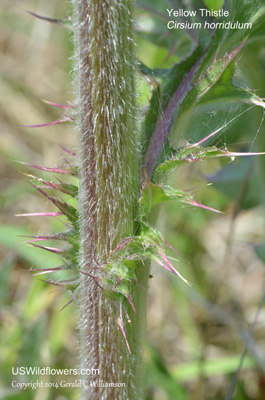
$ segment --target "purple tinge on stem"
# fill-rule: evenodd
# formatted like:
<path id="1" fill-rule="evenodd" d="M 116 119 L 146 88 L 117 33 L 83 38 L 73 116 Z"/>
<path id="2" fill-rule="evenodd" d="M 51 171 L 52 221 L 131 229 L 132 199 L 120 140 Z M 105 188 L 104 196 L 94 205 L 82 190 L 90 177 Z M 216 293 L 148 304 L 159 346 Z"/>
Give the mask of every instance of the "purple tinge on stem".
<path id="1" fill-rule="evenodd" d="M 196 72 L 204 56 L 202 56 L 196 63 L 187 73 L 181 82 L 172 96 L 162 115 L 160 115 L 158 119 L 150 140 L 150 142 L 145 156 L 144 165 L 149 178 L 151 178 L 156 163 L 162 147 L 166 140 L 169 134 L 169 127 L 172 121 L 172 118 L 177 107 L 177 106 L 182 99 L 189 86 L 193 81 Z"/>

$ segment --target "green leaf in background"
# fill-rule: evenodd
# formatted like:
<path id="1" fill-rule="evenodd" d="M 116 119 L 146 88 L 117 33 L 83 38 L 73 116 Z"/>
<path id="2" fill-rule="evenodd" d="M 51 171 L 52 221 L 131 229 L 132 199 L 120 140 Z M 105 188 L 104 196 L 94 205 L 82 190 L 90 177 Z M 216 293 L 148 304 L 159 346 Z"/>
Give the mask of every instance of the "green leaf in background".
<path id="1" fill-rule="evenodd" d="M 3 390 L 3 392 L 0 388 L 0 395 L 2 399 L 7 400 L 32 400 L 34 397 L 34 392 L 29 393 L 29 391 L 22 391 L 18 389 L 17 390 L 17 391 L 9 389 Z"/>
<path id="2" fill-rule="evenodd" d="M 153 386 L 154 382 L 160 387 L 164 389 L 168 400 L 188 400 L 188 397 L 178 379 L 177 380 L 167 368 L 162 358 L 158 352 L 153 348 L 149 347 L 149 354 L 150 360 L 146 369 L 147 373 L 147 382 L 148 386 Z"/>
<path id="3" fill-rule="evenodd" d="M 250 103 L 264 107 L 263 102 L 253 92 L 249 91 L 244 88 L 236 87 L 233 81 L 235 64 L 233 61 L 238 54 L 244 43 L 243 42 L 249 34 L 248 40 L 253 40 L 258 38 L 265 34 L 265 6 L 262 1 L 258 0 L 250 3 L 248 0 L 236 0 L 226 3 L 230 14 L 229 21 L 243 23 L 250 22 L 254 25 L 251 30 L 238 29 L 234 30 L 218 29 L 215 35 L 215 39 L 204 60 L 198 72 L 192 88 L 181 105 L 178 115 L 170 136 L 171 142 L 178 142 L 181 135 L 185 134 L 187 122 L 191 116 L 198 112 L 198 107 L 207 104 L 212 104 L 218 102 Z M 205 107 L 200 111 L 205 113 Z"/>
<path id="4" fill-rule="evenodd" d="M 202 375 L 208 377 L 213 377 L 220 374 L 229 374 L 237 371 L 240 360 L 241 355 L 236 356 L 231 356 L 226 358 L 218 359 L 206 360 L 202 363 L 198 362 L 193 362 L 185 364 L 180 365 L 171 369 L 171 373 L 173 377 L 181 381 L 186 380 L 191 380 Z M 250 369 L 256 366 L 256 362 L 251 356 L 247 356 L 244 360 L 243 369 Z"/>
<path id="5" fill-rule="evenodd" d="M 222 8 L 224 3 L 224 0 L 203 0 L 204 3 L 208 9 L 218 10 Z"/>
<path id="6" fill-rule="evenodd" d="M 214 183 L 215 188 L 235 202 L 240 209 L 247 209 L 255 207 L 262 203 L 263 197 L 260 187 L 260 178 L 258 174 L 258 170 L 257 159 L 250 157 L 246 157 L 229 164 L 213 175 L 206 177 L 209 182 Z"/>
<path id="7" fill-rule="evenodd" d="M 164 202 L 172 200 L 179 200 L 185 198 L 186 194 L 180 190 L 175 190 L 167 186 L 163 186 L 155 185 L 148 180 L 145 184 L 142 192 L 142 196 L 140 200 L 140 214 L 142 218 L 146 218 L 150 213 L 153 207 Z"/>
<path id="8" fill-rule="evenodd" d="M 263 263 L 265 263 L 265 243 L 264 243 L 254 246 L 254 249 L 256 254 Z"/>
<path id="9" fill-rule="evenodd" d="M 229 46 L 235 46 L 239 44 L 244 38 L 246 34 L 250 34 L 250 40 L 252 40 L 263 37 L 265 34 L 265 5 L 263 0 L 255 0 L 251 1 L 247 0 L 235 0 L 226 2 L 227 8 L 230 13 L 229 19 L 233 22 L 248 23 L 252 23 L 252 29 L 247 32 L 242 29 L 232 30 L 226 30 L 223 34 L 223 38 Z"/>
<path id="10" fill-rule="evenodd" d="M 73 29 L 73 25 L 72 20 L 70 17 L 66 19 L 63 20 L 50 18 L 48 17 L 42 16 L 33 12 L 29 11 L 27 11 L 28 13 L 34 17 L 47 22 L 61 26 L 72 31 Z"/>
<path id="11" fill-rule="evenodd" d="M 146 146 L 146 167 L 149 177 L 152 172 L 162 146 L 166 143 L 170 131 L 170 140 L 178 141 L 185 132 L 185 128 L 182 124 L 182 115 L 188 113 L 187 118 L 196 113 L 196 107 L 203 104 L 202 97 L 206 98 L 208 104 L 214 102 L 220 97 L 220 101 L 224 101 L 224 92 L 227 101 L 249 103 L 264 106 L 262 101 L 243 88 L 237 88 L 231 83 L 233 68 L 227 75 L 223 76 L 226 69 L 233 61 L 240 51 L 249 32 L 247 28 L 238 30 L 217 29 L 213 43 L 209 48 L 212 38 L 205 34 L 205 29 L 199 30 L 199 44 L 193 53 L 185 60 L 169 69 L 161 81 L 161 112 L 163 116 L 163 124 L 159 122 L 159 117 L 151 124 L 146 122 L 144 135 Z M 255 1 L 253 6 L 246 0 L 241 1 L 233 0 L 227 7 L 230 13 L 229 21 L 242 23 L 251 22 L 254 27 L 251 33 L 251 40 L 257 37 L 256 32 L 258 27 L 264 32 L 265 9 L 259 0 Z M 220 87 L 226 84 L 225 91 L 215 86 L 221 78 Z M 150 109 L 152 114 L 152 108 L 155 103 L 151 101 Z M 211 95 L 211 88 L 216 87 L 214 91 Z M 151 130 L 156 122 L 155 129 Z"/>
<path id="12" fill-rule="evenodd" d="M 41 249 L 24 244 L 18 244 L 25 239 L 18 236 L 31 236 L 35 234 L 24 228 L 17 225 L 4 225 L 0 227 L 0 245 L 9 249 L 15 250 L 23 259 L 29 263 L 29 268 L 33 266 L 35 268 L 55 267 L 61 265 L 61 258 L 60 256 L 50 252 L 42 250 Z"/>
<path id="13" fill-rule="evenodd" d="M 159 82 L 155 83 L 152 91 L 151 98 L 149 103 L 149 107 L 147 111 L 146 116 L 143 123 L 143 132 L 141 136 L 141 147 L 142 155 L 144 156 L 147 150 L 149 142 L 156 125 L 157 117 L 160 114 L 161 110 L 161 90 Z"/>
<path id="14" fill-rule="evenodd" d="M 40 357 L 41 359 L 40 350 L 40 345 L 44 340 L 46 334 L 45 330 L 46 320 L 43 316 L 40 316 L 34 323 L 26 328 L 23 333 L 22 341 L 21 345 L 21 349 L 19 353 L 19 358 L 17 362 L 18 367 L 19 366 L 32 367 L 36 366 L 36 367 L 40 366 Z"/>
<path id="15" fill-rule="evenodd" d="M 8 254 L 3 261 L 0 270 L 0 307 L 4 305 L 5 304 L 7 300 L 8 290 L 8 285 L 10 277 L 14 267 L 14 264 L 15 258 L 13 254 Z"/>

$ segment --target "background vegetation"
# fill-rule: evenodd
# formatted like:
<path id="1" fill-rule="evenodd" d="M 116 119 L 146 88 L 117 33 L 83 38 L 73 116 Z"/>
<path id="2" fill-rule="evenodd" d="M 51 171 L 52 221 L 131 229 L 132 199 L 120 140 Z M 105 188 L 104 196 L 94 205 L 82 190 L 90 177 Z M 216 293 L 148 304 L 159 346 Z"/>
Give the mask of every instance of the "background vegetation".
<path id="1" fill-rule="evenodd" d="M 211 161 L 182 168 L 171 178 L 175 186 L 195 190 L 197 200 L 224 213 L 218 214 L 168 202 L 160 211 L 159 226 L 166 238 L 182 255 L 177 265 L 179 270 L 194 284 L 190 289 L 180 280 L 154 266 L 151 279 L 148 318 L 148 344 L 145 351 L 147 376 L 147 399 L 204 400 L 225 399 L 245 347 L 249 348 L 232 398 L 239 400 L 265 400 L 265 379 L 264 306 L 250 337 L 249 332 L 264 295 L 264 269 L 265 251 L 264 242 L 265 158 L 257 157 L 227 162 Z M 77 390 L 58 388 L 18 391 L 10 387 L 12 366 L 50 366 L 54 368 L 74 368 L 77 364 L 76 353 L 75 306 L 71 305 L 62 312 L 58 311 L 69 299 L 52 292 L 52 287 L 23 271 L 31 267 L 38 268 L 59 265 L 59 257 L 17 242 L 25 240 L 17 236 L 61 230 L 61 222 L 55 218 L 15 217 L 17 213 L 30 213 L 55 210 L 26 181 L 21 172 L 32 173 L 27 167 L 17 164 L 14 160 L 54 167 L 65 155 L 58 143 L 71 149 L 77 148 L 76 135 L 72 126 L 67 124 L 36 129 L 25 128 L 21 125 L 48 123 L 60 118 L 60 110 L 44 103 L 42 99 L 64 104 L 73 100 L 71 81 L 71 63 L 72 45 L 69 31 L 32 17 L 24 11 L 29 10 L 53 18 L 66 18 L 69 14 L 69 5 L 60 0 L 24 0 L 19 2 L 2 0 L 0 19 L 1 82 L 0 189 L 0 255 L 1 259 L 0 290 L 1 329 L 0 338 L 0 397 L 4 399 L 50 400 L 78 399 Z M 241 108 L 228 106 L 224 109 L 207 108 L 193 117 L 194 124 L 183 127 L 180 144 L 186 139 L 197 140 L 207 135 L 214 129 L 242 114 L 213 142 L 222 141 L 229 149 L 265 151 L 263 115 L 261 110 L 249 107 Z M 189 45 L 186 35 L 166 29 L 166 8 L 177 8 L 174 1 L 158 0 L 152 2 L 142 0 L 137 15 L 137 49 L 139 58 L 150 68 L 169 66 L 183 57 Z M 239 63 L 248 78 L 248 86 L 257 90 L 260 97 L 265 97 L 265 51 L 264 40 L 249 43 L 242 53 Z M 145 78 L 138 76 L 139 102 L 143 108 L 147 106 L 150 90 Z M 211 6 L 212 2 L 205 0 L 205 4 Z M 214 182 L 213 186 L 205 186 L 209 182 Z"/>

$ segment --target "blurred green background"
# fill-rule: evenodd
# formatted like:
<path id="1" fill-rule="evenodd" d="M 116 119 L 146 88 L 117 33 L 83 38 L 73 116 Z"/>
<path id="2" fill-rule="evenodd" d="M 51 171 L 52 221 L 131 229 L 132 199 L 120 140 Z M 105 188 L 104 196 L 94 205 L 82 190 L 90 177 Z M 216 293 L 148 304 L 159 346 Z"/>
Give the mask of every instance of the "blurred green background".
<path id="1" fill-rule="evenodd" d="M 264 293 L 264 272 L 265 250 L 264 241 L 265 157 L 239 159 L 233 162 L 215 161 L 189 165 L 171 177 L 173 187 L 196 191 L 195 199 L 224 213 L 218 214 L 169 202 L 161 208 L 158 224 L 168 242 L 184 256 L 174 263 L 182 274 L 194 284 L 191 289 L 182 282 L 153 265 L 148 314 L 148 344 L 145 349 L 147 394 L 149 400 L 220 400 L 225 399 L 245 347 L 248 351 L 232 398 L 238 400 L 265 400 L 265 314 L 262 306 L 254 331 L 248 335 Z M 33 189 L 21 173 L 33 173 L 30 169 L 15 162 L 20 161 L 52 167 L 63 161 L 65 154 L 57 143 L 74 150 L 78 147 L 74 126 L 66 124 L 54 127 L 26 128 L 21 125 L 48 123 L 61 117 L 60 109 L 49 106 L 42 99 L 64 104 L 74 98 L 71 84 L 72 52 L 71 33 L 67 30 L 32 17 L 25 10 L 53 18 L 68 18 L 70 5 L 61 0 L 2 0 L 0 19 L 1 78 L 0 191 L 0 259 L 0 310 L 1 320 L 0 343 L 0 399 L 53 400 L 78 399 L 78 391 L 74 389 L 54 388 L 21 391 L 11 387 L 13 366 L 49 366 L 53 368 L 74 368 L 78 366 L 76 320 L 76 305 L 72 304 L 63 311 L 59 311 L 68 300 L 64 294 L 50 293 L 55 289 L 24 270 L 31 268 L 55 267 L 61 262 L 57 256 L 18 242 L 25 240 L 18 235 L 46 234 L 63 228 L 62 223 L 55 218 L 15 217 L 15 214 L 54 211 L 54 207 Z M 167 18 L 166 8 L 177 8 L 178 2 L 167 0 L 141 1 L 136 16 L 138 57 L 150 67 L 167 67 L 183 58 L 190 51 L 191 43 L 187 34 L 167 30 L 165 22 Z M 222 109 L 205 109 L 203 113 L 196 114 L 196 126 L 192 122 L 179 134 L 180 142 L 185 138 L 196 140 L 207 135 L 214 129 L 242 114 L 218 139 L 232 150 L 243 151 L 265 151 L 265 127 L 262 110 L 254 108 L 231 106 Z M 249 43 L 243 50 L 239 64 L 247 79 L 248 85 L 261 97 L 265 97 L 265 49 L 264 40 Z M 146 107 L 150 96 L 150 87 L 143 77 L 138 75 L 139 106 Z M 61 379 L 55 376 L 45 380 L 56 383 Z M 36 381 L 36 377 L 24 377 L 21 381 Z M 205 0 L 205 5 L 212 7 L 213 1 Z"/>

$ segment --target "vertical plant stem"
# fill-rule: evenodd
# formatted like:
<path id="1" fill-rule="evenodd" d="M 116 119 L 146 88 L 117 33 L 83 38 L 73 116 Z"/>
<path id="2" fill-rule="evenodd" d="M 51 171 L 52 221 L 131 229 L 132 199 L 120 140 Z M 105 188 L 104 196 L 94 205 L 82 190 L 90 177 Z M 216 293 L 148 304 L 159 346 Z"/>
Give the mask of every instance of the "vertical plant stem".
<path id="1" fill-rule="evenodd" d="M 132 353 L 129 352 L 117 322 L 119 315 L 117 304 L 107 297 L 104 292 L 95 282 L 100 282 L 103 272 L 99 267 L 106 263 L 112 252 L 123 238 L 133 235 L 136 229 L 135 222 L 139 176 L 139 155 L 137 151 L 135 106 L 133 33 L 132 10 L 133 3 L 129 0 L 73 0 L 75 23 L 75 56 L 78 128 L 80 137 L 80 193 L 79 198 L 80 210 L 81 246 L 80 267 L 85 273 L 98 277 L 97 281 L 86 275 L 81 276 L 80 310 L 81 314 L 80 333 L 80 355 L 82 368 L 98 368 L 100 372 L 99 379 L 105 382 L 123 382 L 127 387 L 111 388 L 89 386 L 83 390 L 83 399 L 103 400 L 108 399 L 142 399 L 140 343 L 143 339 L 146 309 L 146 293 L 135 282 L 131 284 L 130 292 L 138 315 L 129 312 L 131 324 L 123 318 L 123 322 Z M 148 269 L 136 264 L 136 272 L 143 285 L 147 285 Z"/>

